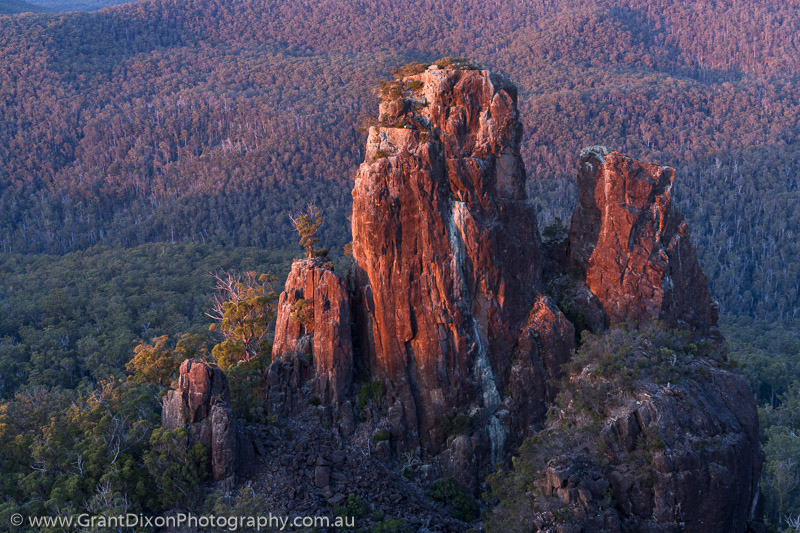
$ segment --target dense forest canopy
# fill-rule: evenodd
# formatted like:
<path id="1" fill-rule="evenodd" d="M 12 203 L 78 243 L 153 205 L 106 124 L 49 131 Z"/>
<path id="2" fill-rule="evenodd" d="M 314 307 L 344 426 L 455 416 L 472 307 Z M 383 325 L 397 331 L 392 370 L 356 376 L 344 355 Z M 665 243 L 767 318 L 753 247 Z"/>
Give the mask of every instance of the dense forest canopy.
<path id="1" fill-rule="evenodd" d="M 246 248 L 232 250 L 208 245 L 185 245 L 151 244 L 125 250 L 98 247 L 61 256 L 0 254 L 0 317 L 0 398 L 10 396 L 22 386 L 39 386 L 72 388 L 116 376 L 122 376 L 137 340 L 148 340 L 164 335 L 207 332 L 214 280 L 212 273 L 236 271 L 282 272 L 287 271 L 293 255 Z"/>
<path id="2" fill-rule="evenodd" d="M 567 219 L 574 203 L 573 173 L 578 149 L 599 143 L 677 168 L 676 197 L 694 232 L 693 236 L 723 312 L 769 319 L 797 316 L 800 311 L 798 228 L 798 86 L 798 2 L 655 2 L 651 0 L 503 2 L 275 1 L 143 1 L 90 14 L 24 15 L 0 21 L 0 251 L 62 253 L 99 244 L 129 246 L 159 241 L 266 247 L 286 246 L 293 238 L 288 216 L 291 206 L 313 201 L 326 212 L 322 239 L 336 249 L 349 240 L 350 178 L 362 157 L 363 135 L 357 130 L 361 115 L 375 113 L 376 101 L 369 88 L 400 63 L 449 55 L 466 56 L 512 76 L 521 88 L 521 111 L 526 130 L 523 148 L 531 193 L 545 225 L 556 216 Z"/>
<path id="3" fill-rule="evenodd" d="M 0 15 L 8 15 L 22 13 L 43 11 L 44 9 L 39 6 L 20 0 L 0 0 Z"/>
<path id="4" fill-rule="evenodd" d="M 357 129 L 361 115 L 374 113 L 377 101 L 368 89 L 400 62 L 463 54 L 512 76 L 521 88 L 521 110 L 526 129 L 523 151 L 529 175 L 529 188 L 545 224 L 555 217 L 567 218 L 574 203 L 573 177 L 576 153 L 583 145 L 603 143 L 638 157 L 677 167 L 676 196 L 693 229 L 693 236 L 723 312 L 766 318 L 797 316 L 800 311 L 798 229 L 798 89 L 797 2 L 602 2 L 464 2 L 184 2 L 144 1 L 90 14 L 17 16 L 0 22 L 0 174 L 0 251 L 62 253 L 98 244 L 128 246 L 160 241 L 267 247 L 286 246 L 292 239 L 288 208 L 311 199 L 324 209 L 328 223 L 322 237 L 337 248 L 349 240 L 350 177 L 361 158 L 362 135 Z"/>

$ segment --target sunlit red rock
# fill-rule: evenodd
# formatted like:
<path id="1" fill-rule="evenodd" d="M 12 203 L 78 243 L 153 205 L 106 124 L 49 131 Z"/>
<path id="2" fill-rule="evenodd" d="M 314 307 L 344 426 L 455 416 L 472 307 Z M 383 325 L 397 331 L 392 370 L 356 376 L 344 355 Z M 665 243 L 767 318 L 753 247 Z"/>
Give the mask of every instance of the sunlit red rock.
<path id="1" fill-rule="evenodd" d="M 235 479 L 235 474 L 237 451 L 237 434 L 236 421 L 230 408 L 230 395 L 227 379 L 223 371 L 199 359 L 189 359 L 181 363 L 177 389 L 169 390 L 163 401 L 162 412 L 162 426 L 169 430 L 187 428 L 192 443 L 202 443 L 210 453 L 212 478 L 226 488 L 231 486 Z"/>
<path id="2" fill-rule="evenodd" d="M 279 300 L 272 355 L 274 360 L 307 356 L 313 360 L 315 387 L 315 393 L 319 402 L 338 404 L 351 384 L 353 368 L 353 357 L 351 335 L 351 305 L 345 281 L 324 265 L 321 260 L 310 259 L 295 261 Z M 297 305 L 302 301 L 303 307 Z"/>
<path id="3" fill-rule="evenodd" d="M 579 203 L 573 215 L 569 241 L 572 263 L 585 272 L 586 286 L 598 297 L 609 323 L 625 322 L 642 323 L 652 318 L 662 319 L 672 327 L 687 327 L 703 334 L 717 336 L 717 308 L 711 297 L 707 280 L 699 264 L 686 224 L 672 202 L 674 169 L 636 161 L 603 147 L 591 147 L 581 151 L 578 176 Z"/>

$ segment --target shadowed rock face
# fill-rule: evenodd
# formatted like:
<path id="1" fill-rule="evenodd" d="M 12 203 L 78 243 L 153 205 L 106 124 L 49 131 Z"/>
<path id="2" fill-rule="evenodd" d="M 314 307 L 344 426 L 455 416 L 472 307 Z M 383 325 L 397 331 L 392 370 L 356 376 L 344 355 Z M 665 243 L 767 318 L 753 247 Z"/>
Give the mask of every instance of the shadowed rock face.
<path id="1" fill-rule="evenodd" d="M 688 227 L 672 203 L 671 192 L 674 176 L 674 169 L 636 161 L 603 147 L 591 147 L 581 151 L 578 176 L 579 203 L 574 212 L 569 236 L 571 261 L 584 272 L 586 285 L 599 300 L 608 321 L 614 323 L 629 321 L 642 323 L 652 318 L 663 319 L 669 326 L 688 327 L 702 334 L 719 337 L 717 308 L 710 295 L 707 280 L 699 265 L 695 250 L 689 239 Z"/>
<path id="2" fill-rule="evenodd" d="M 403 407 L 406 430 L 403 439 L 415 442 L 418 435 L 433 435 L 432 449 L 440 447 L 445 436 L 435 433 L 439 420 L 445 415 L 477 408 L 478 424 L 487 423 L 500 408 L 517 339 L 541 281 L 540 243 L 533 207 L 525 200 L 525 171 L 518 151 L 522 130 L 518 118 L 515 87 L 507 78 L 484 71 L 430 70 L 403 80 L 404 97 L 382 102 L 380 112 L 383 123 L 405 122 L 409 127 L 371 127 L 364 162 L 359 169 L 354 189 L 352 223 L 355 291 L 359 305 L 360 342 L 370 373 L 386 380 L 390 398 L 398 398 Z"/>
<path id="3" fill-rule="evenodd" d="M 568 361 L 575 348 L 575 330 L 573 324 L 564 316 L 551 299 L 540 295 L 531 311 L 527 320 L 522 329 L 509 379 L 509 398 L 505 402 L 515 407 L 510 410 L 516 414 L 512 420 L 512 437 L 518 439 L 529 434 L 538 427 L 545 417 L 549 406 L 557 394 L 557 378 L 562 374 L 561 367 Z"/>
<path id="4" fill-rule="evenodd" d="M 599 423 L 600 431 L 587 440 L 577 438 L 565 444 L 561 455 L 550 460 L 542 476 L 533 482 L 556 509 L 567 505 L 582 531 L 649 531 L 663 533 L 682 531 L 699 533 L 718 532 L 743 533 L 752 519 L 763 458 L 759 452 L 757 411 L 748 385 L 741 377 L 712 365 L 701 365 L 693 368 L 702 370 L 707 379 L 689 378 L 667 387 L 650 384 L 637 387 L 628 401 L 613 409 L 613 415 Z M 586 453 L 587 445 L 597 437 L 603 444 L 602 460 Z M 551 515 L 544 514 L 545 519 L 536 524 L 542 531 L 554 526 Z M 575 380 L 588 380 L 591 372 L 585 372 Z M 608 496 L 613 496 L 614 505 L 609 505 Z"/>
<path id="5" fill-rule="evenodd" d="M 181 364 L 177 390 L 169 390 L 163 402 L 162 413 L 162 426 L 169 430 L 184 428 L 188 429 L 191 443 L 201 442 L 211 452 L 211 468 L 214 480 L 218 482 L 224 487 L 231 487 L 235 479 L 234 474 L 237 452 L 237 432 L 235 419 L 229 406 L 230 396 L 226 375 L 221 370 L 199 359 L 188 359 Z"/>

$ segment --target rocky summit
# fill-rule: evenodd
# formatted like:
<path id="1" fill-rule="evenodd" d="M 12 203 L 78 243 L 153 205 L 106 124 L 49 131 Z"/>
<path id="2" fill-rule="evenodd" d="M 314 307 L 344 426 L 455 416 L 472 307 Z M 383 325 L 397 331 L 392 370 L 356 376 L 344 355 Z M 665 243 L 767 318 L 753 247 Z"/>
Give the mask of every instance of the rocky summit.
<path id="1" fill-rule="evenodd" d="M 682 218 L 671 201 L 674 170 L 636 161 L 601 146 L 582 150 L 578 166 L 579 202 L 565 239 L 543 243 L 525 190 L 526 172 L 519 152 L 522 133 L 515 85 L 506 77 L 462 62 L 435 66 L 415 66 L 382 86 L 378 121 L 369 129 L 365 159 L 357 171 L 353 192 L 351 269 L 343 278 L 321 259 L 295 261 L 279 303 L 272 363 L 265 376 L 267 410 L 288 424 L 319 423 L 328 446 L 342 450 L 365 449 L 364 456 L 424 487 L 437 478 L 452 478 L 469 493 L 479 494 L 485 477 L 499 464 L 507 465 L 523 441 L 547 428 L 549 410 L 564 384 L 565 364 L 574 358 L 583 330 L 600 334 L 611 325 L 643 326 L 655 319 L 692 337 L 692 346 L 718 346 L 686 385 L 654 384 L 639 376 L 615 411 L 601 412 L 599 430 L 608 443 L 615 469 L 603 471 L 585 453 L 568 447 L 539 483 L 541 491 L 560 497 L 563 505 L 582 505 L 583 516 L 607 517 L 581 522 L 604 531 L 648 526 L 653 531 L 676 531 L 683 527 L 710 532 L 744 531 L 752 517 L 761 462 L 754 400 L 741 377 L 717 368 L 724 357 L 717 328 L 717 312 Z M 625 459 L 641 433 L 665 430 L 654 472 L 625 468 Z M 716 454 L 692 449 L 695 440 L 720 440 Z M 735 485 L 735 503 L 711 511 Z M 590 375 L 596 369 L 589 363 L 567 379 Z M 599 501 L 615 501 L 613 514 L 598 510 Z M 399 494 L 408 489 L 408 479 L 388 489 Z M 328 488 L 319 498 L 336 498 Z M 317 487 L 328 483 L 315 477 Z"/>
<path id="2" fill-rule="evenodd" d="M 655 316 L 672 326 L 687 327 L 708 335 L 719 336 L 717 305 L 712 301 L 707 280 L 698 262 L 696 253 L 690 240 L 688 227 L 672 203 L 671 191 L 675 173 L 672 168 L 635 161 L 605 147 L 597 146 L 584 149 L 580 155 L 578 178 L 579 203 L 575 210 L 569 235 L 570 259 L 585 275 L 585 284 L 599 300 L 608 321 L 615 323 L 629 321 L 640 324 Z"/>
<path id="3" fill-rule="evenodd" d="M 435 69 L 407 77 L 393 87 L 380 106 L 381 126 L 370 129 L 365 160 L 358 172 L 353 193 L 353 287 L 358 329 L 356 333 L 366 371 L 386 384 L 392 436 L 408 448 L 422 445 L 429 454 L 445 453 L 440 466 L 454 475 L 476 478 L 505 455 L 511 421 L 519 410 L 541 409 L 544 382 L 540 381 L 528 403 L 506 402 L 515 348 L 542 284 L 539 234 L 534 211 L 524 192 L 525 170 L 518 150 L 523 130 L 518 117 L 516 87 L 505 77 L 485 71 Z M 446 418 L 468 417 L 473 428 L 470 435 L 449 435 L 443 422 Z"/>

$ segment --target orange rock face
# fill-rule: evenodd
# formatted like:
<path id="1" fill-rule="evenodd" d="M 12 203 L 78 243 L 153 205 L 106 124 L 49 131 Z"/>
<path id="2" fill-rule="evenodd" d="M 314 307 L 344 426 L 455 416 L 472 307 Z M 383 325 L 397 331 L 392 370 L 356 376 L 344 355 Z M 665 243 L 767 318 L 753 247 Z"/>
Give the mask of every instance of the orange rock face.
<path id="1" fill-rule="evenodd" d="M 353 359 L 351 336 L 351 306 L 345 281 L 330 270 L 323 267 L 319 260 L 299 260 L 294 262 L 279 302 L 273 348 L 273 360 L 280 360 L 286 357 L 312 356 L 315 373 L 315 393 L 320 402 L 337 404 L 352 381 Z M 302 299 L 305 307 L 297 306 Z"/>
<path id="2" fill-rule="evenodd" d="M 689 239 L 687 226 L 672 203 L 671 192 L 674 176 L 674 169 L 635 161 L 601 146 L 582 150 L 578 176 L 579 204 L 574 211 L 570 232 L 571 262 L 585 272 L 586 285 L 597 296 L 610 323 L 629 321 L 639 324 L 653 317 L 665 320 L 669 326 L 687 327 L 704 334 L 718 335 L 716 305 L 711 299 L 707 280 L 699 265 L 695 250 Z"/>
<path id="3" fill-rule="evenodd" d="M 197 359 L 191 359 L 181 362 L 178 389 L 168 391 L 167 398 L 164 403 L 176 408 L 170 412 L 164 411 L 162 425 L 168 429 L 174 429 L 185 425 L 198 423 L 210 416 L 212 406 L 217 403 L 228 403 L 230 395 L 226 377 L 221 370 Z M 210 445 L 210 440 L 197 438 L 206 444 Z"/>
<path id="4" fill-rule="evenodd" d="M 601 331 L 607 323 L 630 320 L 638 323 L 654 317 L 710 335 L 717 328 L 715 309 L 684 224 L 670 202 L 673 170 L 630 160 L 600 147 L 583 151 L 579 179 L 580 204 L 574 213 L 569 241 L 549 247 L 559 255 L 545 258 L 534 211 L 525 194 L 525 171 L 519 150 L 522 128 L 518 120 L 516 87 L 506 78 L 486 71 L 431 68 L 389 86 L 382 96 L 380 125 L 369 129 L 365 159 L 356 176 L 352 210 L 353 258 L 347 282 L 312 260 L 295 261 L 280 300 L 271 367 L 266 374 L 266 397 L 272 413 L 290 415 L 306 408 L 315 395 L 321 415 L 341 422 L 336 426 L 344 438 L 379 430 L 389 434 L 374 451 L 388 462 L 396 452 L 414 452 L 428 459 L 437 476 L 454 478 L 463 485 L 478 490 L 479 482 L 526 437 L 541 428 L 557 390 L 563 367 L 576 348 L 576 327 Z M 577 281 L 565 273 L 568 262 L 586 275 Z M 544 263 L 548 263 L 548 289 L 557 297 L 544 296 Z M 356 367 L 363 380 L 353 384 Z M 559 309 L 560 301 L 575 324 Z"/>
<path id="5" fill-rule="evenodd" d="M 485 423 L 499 409 L 521 324 L 525 321 L 541 281 L 540 241 L 533 207 L 527 202 L 524 189 L 525 173 L 519 150 L 522 128 L 518 121 L 516 87 L 505 77 L 482 71 L 456 70 L 429 70 L 403 80 L 403 97 L 381 103 L 381 120 L 406 126 L 370 128 L 365 159 L 358 172 L 353 193 L 352 218 L 355 296 L 358 304 L 359 340 L 370 374 L 386 381 L 390 402 L 398 398 L 405 414 L 405 439 L 415 440 L 417 435 L 433 435 L 434 450 L 444 438 L 434 431 L 443 415 L 479 408 L 477 424 Z"/>

